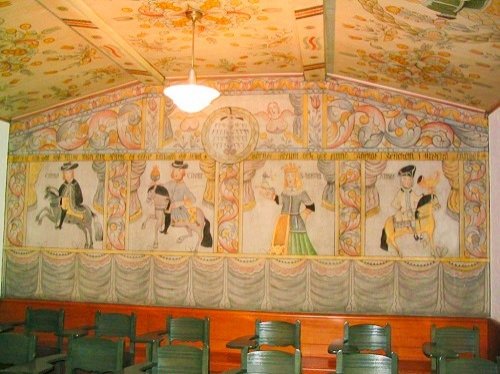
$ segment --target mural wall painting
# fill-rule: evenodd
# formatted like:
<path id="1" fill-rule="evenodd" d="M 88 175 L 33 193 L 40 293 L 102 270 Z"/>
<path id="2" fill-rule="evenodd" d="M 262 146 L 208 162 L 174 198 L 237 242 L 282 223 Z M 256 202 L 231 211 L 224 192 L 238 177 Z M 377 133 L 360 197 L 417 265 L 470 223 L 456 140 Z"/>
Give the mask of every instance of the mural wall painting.
<path id="1" fill-rule="evenodd" d="M 243 218 L 243 253 L 255 253 L 291 256 L 301 256 L 334 255 L 333 246 L 335 235 L 334 225 L 335 217 L 333 210 L 322 204 L 322 194 L 327 184 L 324 180 L 317 161 L 299 161 L 263 161 L 258 163 L 250 161 L 244 163 L 244 174 L 253 169 L 254 177 L 250 180 L 254 197 L 253 204 L 245 207 Z M 334 162 L 329 162 L 330 167 L 334 166 Z"/>
<path id="2" fill-rule="evenodd" d="M 6 219 L 6 295 L 12 297 L 224 308 L 303 311 L 313 312 L 488 315 L 489 305 L 488 192 L 487 127 L 465 121 L 469 114 L 450 110 L 453 118 L 436 116 L 445 110 L 441 107 L 430 115 L 428 109 L 437 104 L 420 101 L 395 105 L 388 93 L 374 92 L 370 100 L 360 88 L 340 85 L 324 91 L 295 88 L 293 79 L 288 90 L 278 90 L 274 85 L 260 93 L 242 94 L 242 90 L 227 93 L 205 112 L 185 116 L 162 97 L 151 92 L 123 90 L 115 94 L 123 99 L 113 103 L 95 97 L 94 102 L 103 104 L 90 110 L 62 110 L 50 120 L 27 119 L 24 127 L 17 123 L 11 134 Z M 421 111 L 407 109 L 420 105 Z M 472 303 L 467 296 L 477 295 Z"/>
<path id="3" fill-rule="evenodd" d="M 380 238 L 380 242 L 367 241 L 366 254 L 379 254 L 381 249 L 387 252 L 387 255 L 397 255 L 403 257 L 459 257 L 459 223 L 456 217 L 450 216 L 447 212 L 445 203 L 451 191 L 451 187 L 443 174 L 441 162 L 411 162 L 400 161 L 396 162 L 387 162 L 385 169 L 380 171 L 379 179 L 376 184 L 377 189 L 384 192 L 380 197 L 379 212 L 367 218 L 367 236 Z M 370 228 L 382 229 L 378 233 Z"/>
<path id="4" fill-rule="evenodd" d="M 48 247 L 101 249 L 103 238 L 102 216 L 92 204 L 95 195 L 102 195 L 102 191 L 97 191 L 97 178 L 90 162 L 81 163 L 68 161 L 69 162 L 30 163 L 30 171 L 28 175 L 28 196 L 33 196 L 29 202 L 27 216 L 26 245 L 36 247 Z"/>
<path id="5" fill-rule="evenodd" d="M 212 251 L 213 239 L 213 208 L 204 202 L 203 195 L 207 179 L 196 160 L 175 160 L 171 161 L 144 162 L 143 172 L 140 176 L 141 182 L 137 191 L 144 215 L 131 224 L 129 247 L 144 250 L 153 250 L 169 248 L 170 250 L 194 252 L 199 251 Z"/>

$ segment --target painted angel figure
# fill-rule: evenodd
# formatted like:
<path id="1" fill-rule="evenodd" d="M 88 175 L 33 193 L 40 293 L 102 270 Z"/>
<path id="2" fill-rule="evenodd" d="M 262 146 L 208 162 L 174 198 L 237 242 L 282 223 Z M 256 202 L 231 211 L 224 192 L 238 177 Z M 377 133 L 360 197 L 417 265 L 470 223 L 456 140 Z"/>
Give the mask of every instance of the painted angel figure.
<path id="1" fill-rule="evenodd" d="M 285 132 L 289 125 L 289 123 L 293 123 L 294 116 L 293 112 L 287 109 L 281 110 L 278 103 L 272 100 L 267 107 L 267 111 L 260 112 L 255 115 L 262 120 L 266 127 L 266 132 L 273 134 L 279 134 Z"/>

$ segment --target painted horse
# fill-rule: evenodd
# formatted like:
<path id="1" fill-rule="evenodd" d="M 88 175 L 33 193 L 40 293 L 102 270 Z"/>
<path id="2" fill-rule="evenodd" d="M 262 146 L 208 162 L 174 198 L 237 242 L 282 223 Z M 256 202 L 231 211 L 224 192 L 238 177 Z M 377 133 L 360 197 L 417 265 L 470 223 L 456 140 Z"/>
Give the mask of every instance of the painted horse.
<path id="1" fill-rule="evenodd" d="M 85 239 L 85 248 L 93 248 L 92 231 L 92 225 L 93 223 L 95 234 L 95 241 L 103 241 L 103 233 L 102 226 L 99 221 L 97 216 L 87 205 L 82 205 L 82 213 L 81 218 L 71 214 L 67 214 L 64 219 L 64 223 L 74 224 L 84 233 Z M 41 225 L 44 218 L 47 218 L 57 226 L 58 225 L 61 214 L 60 198 L 58 189 L 52 186 L 47 186 L 45 189 L 45 193 L 44 198 L 49 201 L 49 206 L 42 208 L 35 218 L 36 222 Z"/>
<path id="2" fill-rule="evenodd" d="M 206 218 L 202 210 L 198 207 L 187 207 L 189 214 L 189 219 L 180 221 L 172 220 L 171 227 L 185 228 L 187 233 L 177 238 L 177 243 L 181 243 L 187 238 L 192 237 L 193 233 L 196 233 L 198 238 L 194 251 L 196 252 L 200 245 L 204 247 L 211 247 L 213 243 L 210 227 L 210 223 Z M 142 229 L 145 229 L 149 220 L 155 221 L 155 224 L 153 248 L 158 248 L 158 232 L 166 234 L 166 230 L 162 230 L 165 224 L 165 213 L 170 211 L 171 202 L 167 188 L 160 184 L 154 184 L 148 189 L 147 198 L 147 203 L 154 205 L 154 213 L 147 216 L 142 224 Z"/>
<path id="3" fill-rule="evenodd" d="M 435 194 L 425 194 L 419 200 L 415 212 L 415 230 L 408 225 L 399 228 L 395 223 L 394 216 L 388 217 L 383 228 L 381 238 L 380 248 L 388 252 L 389 246 L 394 248 L 399 256 L 401 256 L 400 249 L 396 242 L 396 239 L 401 236 L 410 234 L 415 235 L 418 240 L 426 239 L 432 254 L 435 258 L 436 255 L 433 234 L 434 236 L 435 226 L 434 210 L 441 208 L 437 197 Z"/>

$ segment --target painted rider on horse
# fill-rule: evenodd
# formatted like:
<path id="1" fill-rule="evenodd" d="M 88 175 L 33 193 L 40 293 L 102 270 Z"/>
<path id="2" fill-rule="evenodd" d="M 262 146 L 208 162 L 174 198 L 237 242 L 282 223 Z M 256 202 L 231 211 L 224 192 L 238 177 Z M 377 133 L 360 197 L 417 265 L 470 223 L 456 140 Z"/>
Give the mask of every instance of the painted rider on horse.
<path id="1" fill-rule="evenodd" d="M 400 183 L 401 187 L 398 191 L 392 203 L 392 207 L 396 209 L 397 211 L 394 216 L 394 224 L 396 228 L 410 227 L 413 232 L 415 240 L 419 240 L 420 238 L 416 231 L 415 211 L 419 200 L 422 197 L 413 190 L 414 181 L 414 177 L 416 169 L 415 165 L 407 165 L 399 170 L 398 175 L 400 178 Z"/>
<path id="2" fill-rule="evenodd" d="M 175 225 L 181 222 L 185 222 L 186 223 L 192 221 L 194 222 L 195 218 L 186 205 L 186 202 L 191 205 L 196 202 L 196 198 L 184 181 L 184 179 L 188 165 L 181 160 L 176 160 L 172 163 L 171 180 L 167 182 L 166 187 L 169 193 L 170 201 L 169 208 L 165 210 L 165 225 L 162 233 L 166 234 L 171 223 Z"/>
<path id="3" fill-rule="evenodd" d="M 84 211 L 82 190 L 79 184 L 74 177 L 74 170 L 78 167 L 78 163 L 66 162 L 61 167 L 64 181 L 59 188 L 59 192 L 61 212 L 59 222 L 55 229 L 61 229 L 64 221 L 67 214 L 71 215 L 81 220 L 83 220 Z"/>

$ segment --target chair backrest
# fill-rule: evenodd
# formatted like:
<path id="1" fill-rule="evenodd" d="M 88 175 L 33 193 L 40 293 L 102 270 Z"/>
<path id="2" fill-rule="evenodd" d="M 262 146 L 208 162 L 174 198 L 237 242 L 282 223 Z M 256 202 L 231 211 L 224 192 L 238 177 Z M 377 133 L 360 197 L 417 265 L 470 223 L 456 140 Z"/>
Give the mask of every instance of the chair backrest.
<path id="1" fill-rule="evenodd" d="M 292 346 L 296 349 L 301 349 L 301 325 L 299 320 L 294 323 L 292 323 L 281 321 L 266 321 L 256 320 L 255 325 L 255 335 L 258 336 L 259 350 L 262 345 L 275 346 Z"/>
<path id="2" fill-rule="evenodd" d="M 136 320 L 136 316 L 135 313 L 128 314 L 120 313 L 103 313 L 98 310 L 95 314 L 95 336 L 99 337 L 114 338 L 128 338 L 129 349 L 130 357 L 125 360 L 127 365 L 133 364 L 135 357 Z"/>
<path id="3" fill-rule="evenodd" d="M 124 347 L 124 343 L 123 339 L 113 340 L 97 337 L 84 337 L 70 340 L 66 362 L 66 373 L 75 373 L 77 369 L 100 373 L 109 372 L 116 373 L 120 373 L 123 369 Z"/>
<path id="4" fill-rule="evenodd" d="M 371 324 L 366 324 L 350 325 L 347 321 L 344 325 L 344 342 L 356 347 L 361 351 L 366 350 L 373 351 L 382 350 L 388 356 L 391 352 L 391 328 L 389 324 L 382 326 Z"/>
<path id="5" fill-rule="evenodd" d="M 153 373 L 159 373 L 192 374 L 209 374 L 209 347 L 205 345 L 201 348 L 187 345 L 167 345 L 158 348 L 156 352 L 156 357 L 154 358 L 155 366 L 153 369 Z"/>
<path id="6" fill-rule="evenodd" d="M 167 322 L 168 339 L 170 344 L 175 341 L 184 342 L 200 342 L 204 345 L 209 346 L 210 334 L 210 321 L 208 317 L 203 318 L 181 317 L 174 318 L 168 315 L 166 324 Z"/>
<path id="7" fill-rule="evenodd" d="M 480 354 L 479 349 L 480 342 L 479 341 L 479 330 L 475 325 L 472 329 L 463 327 L 445 327 L 437 328 L 434 324 L 431 327 L 431 342 L 443 347 L 450 349 L 458 353 L 471 353 L 473 357 L 479 357 Z"/>
<path id="8" fill-rule="evenodd" d="M 48 354 L 53 353 L 62 353 L 63 341 L 62 333 L 64 329 L 64 310 L 62 309 L 55 310 L 49 309 L 34 309 L 30 307 L 27 307 L 25 313 L 25 330 L 29 335 L 37 332 L 50 333 L 54 333 L 57 337 L 57 344 L 54 351 L 48 351 Z"/>
<path id="9" fill-rule="evenodd" d="M 248 352 L 248 348 L 244 348 L 242 356 L 245 361 L 242 366 L 246 368 L 246 374 L 301 374 L 301 353 L 299 349 L 295 349 L 294 354 L 276 350 L 259 350 Z"/>
<path id="10" fill-rule="evenodd" d="M 454 374 L 458 373 L 463 374 L 475 374 L 479 373 L 484 374 L 500 374 L 500 357 L 497 357 L 497 362 L 495 362 L 480 358 L 469 358 L 447 359 L 443 357 L 440 357 L 438 363 L 438 372 L 441 374 Z"/>
<path id="11" fill-rule="evenodd" d="M 5 364 L 14 365 L 25 364 L 35 359 L 37 338 L 35 335 L 9 332 L 0 333 L 0 364 L 5 365 Z"/>
<path id="12" fill-rule="evenodd" d="M 391 353 L 388 355 L 383 355 L 368 353 L 349 353 L 343 354 L 342 350 L 337 352 L 336 361 L 336 374 L 398 374 L 398 358 L 395 353 Z"/>

